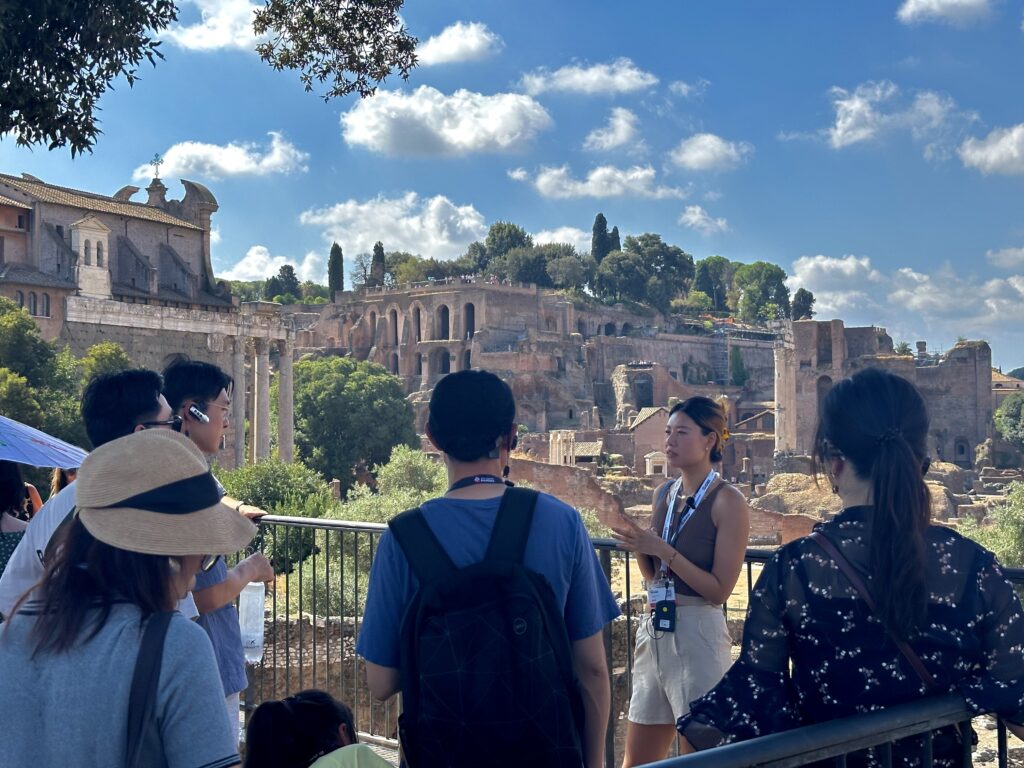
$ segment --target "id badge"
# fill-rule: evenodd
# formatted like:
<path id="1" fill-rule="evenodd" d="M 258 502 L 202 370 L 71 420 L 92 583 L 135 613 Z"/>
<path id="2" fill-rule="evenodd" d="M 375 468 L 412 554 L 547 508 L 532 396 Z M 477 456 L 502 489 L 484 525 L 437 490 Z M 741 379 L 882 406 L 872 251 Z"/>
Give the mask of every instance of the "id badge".
<path id="1" fill-rule="evenodd" d="M 666 583 L 664 579 L 659 579 L 648 584 L 648 604 L 652 607 L 659 602 L 666 601 L 667 589 L 672 587 L 671 583 Z M 674 595 L 672 599 L 674 600 Z"/>

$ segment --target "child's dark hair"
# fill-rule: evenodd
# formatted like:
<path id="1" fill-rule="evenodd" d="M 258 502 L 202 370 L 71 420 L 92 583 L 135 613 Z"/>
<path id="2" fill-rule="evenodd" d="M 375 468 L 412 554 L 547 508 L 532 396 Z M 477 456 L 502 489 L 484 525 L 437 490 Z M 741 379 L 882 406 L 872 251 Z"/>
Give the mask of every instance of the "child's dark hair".
<path id="1" fill-rule="evenodd" d="M 438 448 L 458 461 L 469 462 L 490 456 L 496 457 L 495 450 L 500 437 L 512 435 L 516 412 L 514 397 L 508 385 L 497 376 L 485 370 L 467 370 L 450 374 L 441 379 L 433 390 L 429 406 L 428 428 Z"/>
<path id="2" fill-rule="evenodd" d="M 867 368 L 835 384 L 821 403 L 815 443 L 816 471 L 824 470 L 839 457 L 851 465 L 857 476 L 871 482 L 873 511 L 869 547 L 870 556 L 871 590 L 883 623 L 898 636 L 908 640 L 925 619 L 928 597 L 925 581 L 925 534 L 930 518 L 929 492 L 923 478 L 929 462 L 926 453 L 929 420 L 925 402 L 913 383 L 879 368 Z"/>
<path id="3" fill-rule="evenodd" d="M 275 700 L 267 701 L 258 706 L 251 716 L 246 733 L 246 755 L 243 768 L 306 768 L 319 757 L 344 746 L 339 736 L 339 727 L 344 724 L 349 737 L 348 743 L 357 743 L 356 730 L 351 709 L 322 690 L 305 690 L 279 701 Z"/>
<path id="4" fill-rule="evenodd" d="M 113 373 L 98 375 L 88 382 L 82 397 L 81 413 L 89 439 L 94 448 L 132 433 L 138 424 L 156 417 L 160 409 L 159 398 L 163 383 L 159 373 L 145 369 L 132 369 Z"/>
<path id="5" fill-rule="evenodd" d="M 26 501 L 26 489 L 22 473 L 18 464 L 10 461 L 2 460 L 0 464 L 0 514 L 9 513 L 17 517 L 24 513 Z"/>
<path id="6" fill-rule="evenodd" d="M 677 413 L 683 413 L 690 417 L 697 425 L 704 435 L 715 434 L 717 439 L 709 454 L 710 459 L 714 464 L 721 461 L 727 423 L 726 415 L 721 405 L 709 398 L 701 396 L 694 396 L 675 404 L 670 410 L 669 417 Z"/>
<path id="7" fill-rule="evenodd" d="M 178 412 L 184 402 L 189 399 L 205 404 L 217 399 L 222 389 L 231 393 L 234 379 L 219 367 L 210 363 L 192 360 L 184 355 L 178 355 L 168 363 L 163 372 L 164 384 L 163 393 L 173 411 Z"/>

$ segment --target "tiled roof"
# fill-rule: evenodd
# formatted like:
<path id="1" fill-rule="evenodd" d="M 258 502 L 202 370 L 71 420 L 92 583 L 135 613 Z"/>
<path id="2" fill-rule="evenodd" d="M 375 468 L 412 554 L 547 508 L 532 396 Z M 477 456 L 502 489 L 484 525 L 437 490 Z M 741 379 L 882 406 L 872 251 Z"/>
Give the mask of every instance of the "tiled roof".
<path id="1" fill-rule="evenodd" d="M 595 441 L 593 442 L 579 442 L 574 444 L 574 456 L 597 456 L 601 454 L 603 449 L 603 441 Z"/>
<path id="2" fill-rule="evenodd" d="M 1019 379 L 1006 375 L 998 371 L 994 370 L 992 372 L 992 379 L 993 385 L 999 383 L 1011 386 L 1005 386 L 1002 388 L 1018 388 L 1024 383 Z"/>
<path id="3" fill-rule="evenodd" d="M 6 184 L 43 202 L 68 206 L 82 209 L 147 220 L 193 230 L 201 230 L 196 225 L 174 216 L 161 209 L 141 203 L 116 200 L 112 198 L 88 192 L 80 191 L 4 174 L 0 174 L 0 184 Z"/>
<path id="4" fill-rule="evenodd" d="M 667 410 L 662 406 L 657 407 L 645 407 L 640 410 L 630 426 L 630 429 L 634 429 L 642 423 L 660 411 Z"/>
<path id="5" fill-rule="evenodd" d="M 30 210 L 30 206 L 17 200 L 1 195 L 0 196 L 0 205 L 16 207 L 23 209 Z"/>
<path id="6" fill-rule="evenodd" d="M 75 284 L 56 275 L 42 272 L 29 265 L 17 263 L 0 264 L 0 281 L 17 284 L 22 284 L 61 289 L 73 290 L 76 288 Z"/>

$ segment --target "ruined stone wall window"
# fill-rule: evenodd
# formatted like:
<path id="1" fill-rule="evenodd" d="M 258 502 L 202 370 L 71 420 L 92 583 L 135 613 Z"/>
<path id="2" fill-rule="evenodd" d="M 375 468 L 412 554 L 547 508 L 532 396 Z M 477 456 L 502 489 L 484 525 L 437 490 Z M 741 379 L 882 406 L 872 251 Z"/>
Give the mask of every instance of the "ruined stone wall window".
<path id="1" fill-rule="evenodd" d="M 442 305 L 437 311 L 437 332 L 434 338 L 441 340 L 446 340 L 450 338 L 450 314 L 448 306 Z"/>
<path id="2" fill-rule="evenodd" d="M 19 307 L 20 308 L 24 307 L 24 293 L 19 290 L 15 292 L 15 300 Z"/>
<path id="3" fill-rule="evenodd" d="M 584 320 L 581 317 L 577 322 L 577 330 L 581 335 L 586 336 L 586 332 L 585 328 L 586 328 Z"/>
<path id="4" fill-rule="evenodd" d="M 89 240 L 85 240 L 84 245 L 84 263 L 87 267 L 91 265 L 91 244 Z"/>
<path id="5" fill-rule="evenodd" d="M 391 336 L 391 341 L 393 346 L 398 346 L 399 342 L 398 321 L 398 315 L 396 310 L 391 310 L 390 314 Z"/>
<path id="6" fill-rule="evenodd" d="M 615 328 L 614 323 L 608 323 L 604 324 L 604 336 L 615 336 Z"/>
<path id="7" fill-rule="evenodd" d="M 548 315 L 545 319 L 546 330 L 552 332 L 557 331 L 557 323 L 554 317 Z"/>
<path id="8" fill-rule="evenodd" d="M 421 353 L 417 353 L 415 359 L 415 375 L 422 375 L 423 371 L 423 356 Z"/>
<path id="9" fill-rule="evenodd" d="M 104 248 L 102 242 L 97 242 L 96 249 L 96 266 L 100 267 L 104 267 Z"/>
<path id="10" fill-rule="evenodd" d="M 451 371 L 451 365 L 450 354 L 447 349 L 443 348 L 436 351 L 433 356 L 431 363 L 431 372 L 433 375 L 446 374 Z"/>
<path id="11" fill-rule="evenodd" d="M 470 370 L 472 366 L 471 365 L 471 350 L 465 350 L 463 355 L 462 370 Z"/>
<path id="12" fill-rule="evenodd" d="M 633 382 L 633 391 L 637 408 L 653 407 L 654 395 L 654 385 L 653 378 L 648 374 L 641 374 L 636 376 Z"/>
<path id="13" fill-rule="evenodd" d="M 24 214 L 19 214 L 17 217 L 17 229 L 26 229 L 26 218 Z"/>
<path id="14" fill-rule="evenodd" d="M 464 311 L 466 334 L 466 339 L 472 339 L 475 333 L 475 306 L 471 303 L 466 303 Z"/>
<path id="15" fill-rule="evenodd" d="M 55 229 L 59 237 L 62 239 L 64 238 L 64 227 L 61 225 L 55 225 Z"/>
<path id="16" fill-rule="evenodd" d="M 36 316 L 38 307 L 37 304 L 37 296 L 35 292 L 30 292 L 28 295 L 28 310 L 30 315 Z"/>
<path id="17" fill-rule="evenodd" d="M 41 315 L 45 317 L 50 317 L 51 315 L 50 297 L 48 293 L 43 293 L 42 298 Z"/>
<path id="18" fill-rule="evenodd" d="M 823 402 L 828 393 L 831 389 L 833 385 L 832 379 L 828 376 L 822 376 L 817 380 L 816 389 L 818 412 L 820 413 L 822 408 Z"/>
<path id="19" fill-rule="evenodd" d="M 969 461 L 970 452 L 969 447 L 969 442 L 963 438 L 959 438 L 955 441 L 954 448 L 955 463 L 960 463 Z"/>
<path id="20" fill-rule="evenodd" d="M 418 307 L 413 310 L 413 315 L 414 337 L 416 342 L 422 341 L 421 318 L 421 312 Z"/>
<path id="21" fill-rule="evenodd" d="M 397 353 L 392 353 L 390 360 L 390 368 L 392 373 L 397 375 L 399 372 L 399 357 Z"/>
<path id="22" fill-rule="evenodd" d="M 632 329 L 631 325 L 628 323 L 624 323 L 622 327 L 621 336 L 627 336 L 631 333 Z"/>

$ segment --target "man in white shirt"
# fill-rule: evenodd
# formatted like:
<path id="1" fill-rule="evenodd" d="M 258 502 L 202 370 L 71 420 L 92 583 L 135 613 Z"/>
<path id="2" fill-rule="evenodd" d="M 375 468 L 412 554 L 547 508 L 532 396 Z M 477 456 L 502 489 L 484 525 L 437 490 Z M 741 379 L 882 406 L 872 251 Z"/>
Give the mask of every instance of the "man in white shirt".
<path id="1" fill-rule="evenodd" d="M 88 384 L 83 395 L 81 412 L 88 436 L 94 447 L 139 430 L 151 428 L 175 428 L 181 422 L 175 417 L 161 392 L 163 384 L 160 374 L 149 370 L 136 369 L 97 377 Z M 43 576 L 45 554 L 55 532 L 75 508 L 76 484 L 72 483 L 50 499 L 32 519 L 0 578 L 0 615 L 8 616 L 22 595 L 36 585 Z M 195 618 L 198 614 L 190 593 L 179 605 L 179 610 L 188 618 Z"/>

